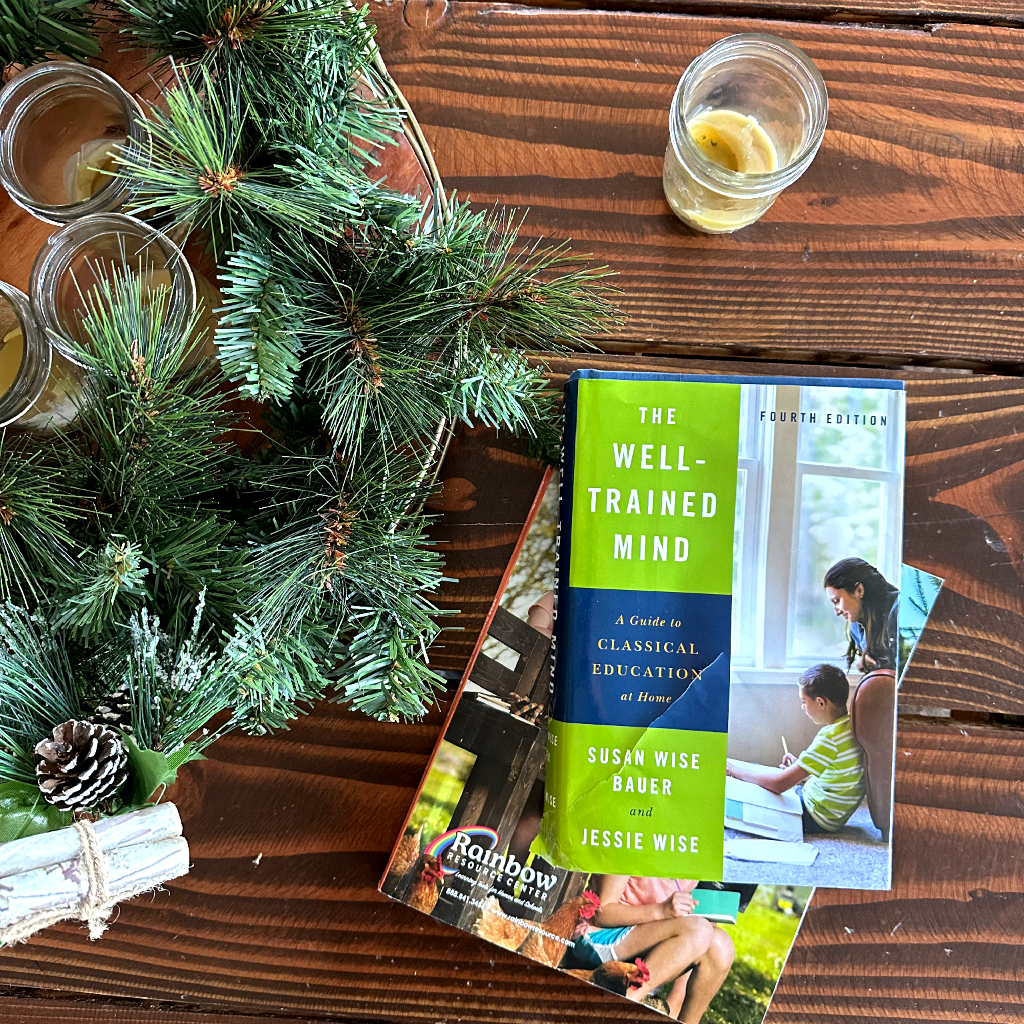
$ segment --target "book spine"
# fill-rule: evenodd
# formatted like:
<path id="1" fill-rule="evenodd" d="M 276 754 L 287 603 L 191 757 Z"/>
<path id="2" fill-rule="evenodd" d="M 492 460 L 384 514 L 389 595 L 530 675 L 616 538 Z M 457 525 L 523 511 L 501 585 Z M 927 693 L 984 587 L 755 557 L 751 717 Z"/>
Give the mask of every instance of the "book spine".
<path id="1" fill-rule="evenodd" d="M 554 863 L 572 870 L 654 876 L 721 878 L 723 856 L 724 766 L 728 711 L 732 562 L 739 414 L 739 384 L 606 379 L 592 372 L 567 384 L 561 494 L 555 664 L 542 840 Z"/>

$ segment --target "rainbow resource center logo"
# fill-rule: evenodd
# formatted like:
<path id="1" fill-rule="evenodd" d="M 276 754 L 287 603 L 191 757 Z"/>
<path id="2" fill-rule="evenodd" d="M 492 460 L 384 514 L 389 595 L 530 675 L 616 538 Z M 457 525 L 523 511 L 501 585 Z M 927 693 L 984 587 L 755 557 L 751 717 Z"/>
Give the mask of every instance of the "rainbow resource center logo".
<path id="1" fill-rule="evenodd" d="M 445 876 L 455 875 L 464 869 L 472 873 L 481 872 L 484 877 L 496 882 L 505 877 L 522 882 L 524 894 L 538 896 L 543 900 L 557 882 L 559 876 L 542 872 L 529 865 L 522 865 L 512 853 L 498 854 L 499 835 L 496 830 L 483 826 L 470 826 L 448 831 L 438 836 L 425 847 L 424 853 L 439 858 Z M 482 878 L 459 875 L 465 880 L 479 885 Z"/>
<path id="2" fill-rule="evenodd" d="M 424 848 L 424 854 L 434 856 L 441 860 L 443 873 L 447 875 L 454 874 L 465 860 L 478 865 L 489 866 L 489 853 L 497 847 L 499 840 L 499 833 L 494 829 L 483 826 L 471 826 L 445 832 L 434 839 Z"/>

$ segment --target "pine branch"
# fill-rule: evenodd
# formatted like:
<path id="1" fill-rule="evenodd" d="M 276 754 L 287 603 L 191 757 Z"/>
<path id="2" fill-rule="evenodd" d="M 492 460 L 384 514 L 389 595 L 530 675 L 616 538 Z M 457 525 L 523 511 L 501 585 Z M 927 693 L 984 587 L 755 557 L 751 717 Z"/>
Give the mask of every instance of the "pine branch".
<path id="1" fill-rule="evenodd" d="M 141 531 L 151 526 L 162 530 L 194 512 L 221 483 L 221 473 L 229 467 L 228 447 L 220 437 L 228 424 L 217 383 L 199 366 L 188 368 L 196 316 L 184 326 L 166 322 L 166 290 L 148 288 L 146 270 L 138 275 L 128 272 L 104 278 L 83 298 L 88 311 L 82 323 L 86 342 L 78 348 L 78 356 L 92 371 L 85 382 L 76 427 L 87 444 L 75 448 L 69 438 L 67 459 L 79 459 L 83 476 L 97 496 L 97 506 L 110 517 L 110 529 L 138 539 Z"/>
<path id="2" fill-rule="evenodd" d="M 389 464 L 362 463 L 357 474 L 330 455 L 289 456 L 266 468 L 259 484 L 268 494 L 267 513 L 271 521 L 259 530 L 269 538 L 257 551 L 253 569 L 262 586 L 256 600 L 265 628 L 282 636 L 301 631 L 316 638 L 339 667 L 330 673 L 336 688 L 379 717 L 414 717 L 423 713 L 429 690 L 440 681 L 422 661 L 426 647 L 438 633 L 437 612 L 427 597 L 443 582 L 441 558 L 425 539 L 426 518 L 408 514 L 424 493 L 413 463 L 405 463 L 392 453 Z"/>
<path id="3" fill-rule="evenodd" d="M 120 0 L 116 1 L 130 19 L 122 31 L 135 37 L 142 46 L 180 65 L 187 78 L 203 73 L 224 96 L 234 91 L 252 112 L 272 145 L 289 151 L 294 145 L 317 150 L 326 138 L 351 167 L 357 169 L 367 164 L 369 146 L 391 144 L 400 126 L 400 113 L 378 96 L 386 95 L 372 63 L 374 27 L 364 11 L 357 11 L 343 0 Z"/>
<path id="4" fill-rule="evenodd" d="M 65 585 L 71 581 L 76 563 L 76 546 L 69 531 L 71 526 L 82 514 L 76 506 L 77 488 L 60 472 L 63 467 L 50 458 L 43 448 L 34 447 L 29 435 L 10 437 L 4 431 L 0 436 L 0 601 L 15 600 L 27 605 L 37 603 L 50 593 L 54 584 Z"/>
<path id="5" fill-rule="evenodd" d="M 84 61 L 99 54 L 100 48 L 94 36 L 94 16 L 88 3 L 83 0 L 0 0 L 0 65 L 5 67 L 13 64 L 30 65 L 47 60 L 58 55 L 71 60 Z"/>
<path id="6" fill-rule="evenodd" d="M 85 711 L 66 647 L 42 617 L 31 615 L 23 609 L 9 603 L 0 608 L 0 781 L 35 783 L 34 746 L 49 734 L 54 726 L 69 720 L 84 717 Z"/>
<path id="7" fill-rule="evenodd" d="M 187 758 L 194 757 L 218 737 L 238 728 L 259 736 L 285 726 L 298 715 L 302 705 L 322 697 L 327 684 L 316 661 L 317 650 L 301 633 L 267 637 L 258 626 L 239 620 L 220 653 L 202 636 L 203 598 L 199 599 L 190 631 L 182 642 L 161 630 L 159 621 L 144 609 L 132 617 L 127 634 L 118 638 L 105 654 L 106 663 L 121 677 L 123 690 L 131 696 L 133 734 L 142 745 L 170 756 L 187 749 Z"/>
<path id="8" fill-rule="evenodd" d="M 243 237 L 238 239 L 241 248 L 227 257 L 225 271 L 221 277 L 224 302 L 215 336 L 221 366 L 228 378 L 239 384 L 242 396 L 264 401 L 271 399 L 286 400 L 291 396 L 300 366 L 301 344 L 295 336 L 293 299 L 294 279 L 273 255 L 268 241 L 257 243 Z"/>
<path id="9" fill-rule="evenodd" d="M 144 563 L 142 549 L 125 537 L 115 536 L 81 566 L 71 594 L 62 604 L 55 617 L 55 625 L 79 639 L 87 639 L 100 633 L 106 628 L 119 621 L 127 608 L 138 607 L 147 597 L 146 580 L 149 570 Z"/>
<path id="10" fill-rule="evenodd" d="M 336 675 L 342 689 L 340 697 L 357 709 L 379 720 L 393 721 L 419 719 L 426 713 L 433 689 L 443 689 L 444 681 L 425 664 L 423 657 L 428 640 L 414 628 L 378 612 L 368 612 L 360 618 L 360 627 L 348 647 L 347 655 Z"/>
<path id="11" fill-rule="evenodd" d="M 295 347 L 303 352 L 305 391 L 324 406 L 324 424 L 345 459 L 358 456 L 366 439 L 398 448 L 430 433 L 443 417 L 473 418 L 526 435 L 533 434 L 547 386 L 540 369 L 531 369 L 520 352 L 526 348 L 557 349 L 584 343 L 586 333 L 610 327 L 616 316 L 608 301 L 603 272 L 585 268 L 561 246 L 515 251 L 518 230 L 510 218 L 474 213 L 465 205 L 456 205 L 449 221 L 404 233 L 369 226 L 353 233 L 353 239 L 337 250 L 323 275 L 300 290 L 308 308 L 294 329 Z"/>
<path id="12" fill-rule="evenodd" d="M 212 621 L 229 628 L 246 597 L 244 537 L 221 509 L 237 467 L 224 433 L 230 422 L 222 407 L 224 395 L 216 379 L 201 366 L 191 366 L 195 317 L 183 326 L 166 322 L 166 292 L 149 288 L 146 269 L 139 274 L 119 273 L 109 278 L 99 275 L 99 282 L 85 297 L 84 342 L 78 355 L 90 369 L 79 404 L 76 432 L 57 438 L 54 461 L 89 494 L 88 517 L 80 516 L 78 538 L 82 548 L 93 551 L 60 585 L 64 602 L 56 621 L 80 640 L 92 642 L 145 604 L 153 604 L 173 631 L 185 630 L 200 591 L 207 590 Z"/>
<path id="13" fill-rule="evenodd" d="M 328 146 L 318 151 L 291 144 L 285 153 L 267 143 L 270 126 L 254 116 L 239 86 L 222 82 L 217 88 L 204 67 L 191 78 L 180 77 L 164 95 L 166 111 L 154 108 L 148 119 L 151 141 L 147 151 L 126 150 L 117 160 L 130 173 L 135 189 L 131 208 L 136 215 L 167 219 L 173 226 L 187 226 L 207 233 L 217 259 L 240 246 L 242 237 L 261 238 L 275 230 L 286 238 L 302 230 L 318 238 L 340 237 L 346 223 L 359 220 L 379 208 L 401 210 L 408 204 L 374 185 L 365 175 L 339 161 L 339 153 Z"/>
<path id="14" fill-rule="evenodd" d="M 264 735 L 286 726 L 300 714 L 301 707 L 323 697 L 330 684 L 322 670 L 322 654 L 307 631 L 283 631 L 269 635 L 257 624 L 239 620 L 236 630 L 228 642 L 216 670 L 231 683 L 233 713 L 230 726 L 254 735 Z"/>

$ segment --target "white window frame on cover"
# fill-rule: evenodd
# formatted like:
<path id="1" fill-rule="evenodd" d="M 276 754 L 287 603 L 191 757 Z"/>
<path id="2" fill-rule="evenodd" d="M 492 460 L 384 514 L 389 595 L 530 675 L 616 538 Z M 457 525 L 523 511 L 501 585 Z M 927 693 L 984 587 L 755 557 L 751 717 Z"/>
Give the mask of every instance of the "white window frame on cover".
<path id="1" fill-rule="evenodd" d="M 883 469 L 816 464 L 799 459 L 799 444 L 777 445 L 775 426 L 766 415 L 762 424 L 759 411 L 798 407 L 799 389 L 789 386 L 760 385 L 749 388 L 741 439 L 739 467 L 746 471 L 747 483 L 744 506 L 738 517 L 742 522 L 739 578 L 742 583 L 738 597 L 734 595 L 733 631 L 733 664 L 739 668 L 786 670 L 787 677 L 821 660 L 837 661 L 842 645 L 810 655 L 793 655 L 793 625 L 796 621 L 797 559 L 799 554 L 800 502 L 804 475 L 826 475 L 881 482 L 883 503 L 880 525 L 878 567 L 888 579 L 898 584 L 902 550 L 902 471 L 903 441 L 901 429 L 888 430 Z M 902 394 L 893 390 L 887 400 L 889 423 L 900 425 Z M 766 628 L 766 610 L 772 609 L 771 629 Z"/>

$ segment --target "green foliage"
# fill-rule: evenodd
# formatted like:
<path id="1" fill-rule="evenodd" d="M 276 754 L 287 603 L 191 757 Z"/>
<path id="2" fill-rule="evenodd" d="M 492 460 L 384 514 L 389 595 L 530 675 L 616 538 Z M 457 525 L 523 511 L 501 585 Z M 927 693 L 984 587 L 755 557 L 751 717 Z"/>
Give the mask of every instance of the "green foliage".
<path id="1" fill-rule="evenodd" d="M 62 812 L 45 802 L 37 785 L 17 782 L 2 782 L 0 786 L 0 844 L 65 827 L 71 824 L 73 817 L 72 812 Z"/>
<path id="2" fill-rule="evenodd" d="M 229 379 L 237 383 L 242 396 L 260 401 L 271 399 L 287 400 L 294 390 L 302 356 L 293 334 L 296 295 L 294 279 L 275 264 L 268 241 L 256 244 L 243 236 L 237 239 L 243 248 L 228 255 L 222 277 L 224 303 L 215 336 L 222 368 Z"/>
<path id="3" fill-rule="evenodd" d="M 762 1024 L 775 984 L 774 980 L 742 960 L 737 960 L 702 1018 L 702 1024 Z"/>
<path id="4" fill-rule="evenodd" d="M 355 706 L 380 718 L 418 717 L 425 712 L 424 697 L 440 681 L 422 661 L 423 648 L 437 634 L 436 610 L 426 596 L 442 583 L 442 557 L 425 539 L 426 518 L 409 514 L 426 495 L 416 475 L 417 466 L 395 454 L 380 463 L 363 462 L 355 472 L 344 461 L 328 453 L 284 453 L 253 479 L 258 490 L 266 493 L 262 544 L 258 546 L 252 572 L 261 585 L 256 600 L 265 622 L 275 625 L 286 636 L 305 628 L 307 644 L 317 638 L 335 666 L 330 674 L 335 686 Z"/>
<path id="5" fill-rule="evenodd" d="M 59 467 L 44 449 L 35 447 L 30 436 L 10 437 L 5 432 L 0 435 L 0 600 L 39 600 L 47 591 L 46 579 L 68 584 L 75 570 L 74 545 L 68 526 L 79 514 L 75 504 L 75 490 L 59 472 Z"/>
<path id="6" fill-rule="evenodd" d="M 148 802 L 158 802 L 163 790 L 176 780 L 178 768 L 187 761 L 202 757 L 188 744 L 170 757 L 161 752 L 149 749 L 140 748 L 131 735 L 123 735 L 123 741 L 128 752 L 129 779 L 122 796 L 127 806 L 138 807 Z"/>
<path id="7" fill-rule="evenodd" d="M 202 356 L 198 314 L 185 324 L 169 319 L 170 295 L 149 268 L 97 274 L 97 284 L 84 293 L 78 358 L 86 370 L 72 430 L 33 440 L 0 438 L 0 598 L 15 602 L 0 613 L 0 783 L 33 784 L 33 746 L 57 724 L 113 702 L 130 707 L 129 783 L 106 811 L 147 801 L 216 738 L 235 728 L 259 735 L 282 729 L 314 700 L 331 696 L 380 719 L 418 718 L 440 682 L 424 657 L 441 624 L 431 599 L 443 581 L 443 557 L 428 541 L 425 507 L 433 442 L 458 423 L 482 423 L 529 438 L 536 453 L 557 457 L 558 406 L 540 360 L 526 354 L 577 345 L 615 320 L 603 276 L 559 245 L 521 244 L 514 216 L 444 199 L 395 194 L 374 178 L 375 153 L 393 142 L 401 120 L 365 14 L 342 0 L 114 0 L 125 36 L 173 73 L 149 119 L 151 146 L 127 150 L 118 158 L 132 179 L 133 212 L 209 243 L 225 301 L 214 336 L 220 370 Z"/>
<path id="8" fill-rule="evenodd" d="M 85 637 L 99 633 L 105 627 L 117 622 L 126 605 L 139 605 L 146 597 L 145 578 L 150 572 L 143 562 L 141 548 L 126 538 L 118 536 L 108 541 L 102 551 L 97 551 L 89 562 L 83 564 L 76 580 L 74 591 L 57 614 L 56 621 L 62 626 L 69 627 L 74 634 Z"/>
<path id="9" fill-rule="evenodd" d="M 390 144 L 400 116 L 390 103 L 376 98 L 385 92 L 372 62 L 374 28 L 364 11 L 357 11 L 345 0 L 114 0 L 129 19 L 121 31 L 160 57 L 176 62 L 187 76 L 199 75 L 221 95 L 249 110 L 272 146 L 288 151 L 297 147 L 323 152 L 327 148 L 357 170 L 364 164 L 367 146 Z"/>
<path id="10" fill-rule="evenodd" d="M 0 0 L 0 63 L 5 67 L 12 64 L 31 65 L 58 55 L 68 59 L 82 61 L 98 55 L 100 47 L 93 35 L 94 16 L 90 7 L 84 0 Z"/>
<path id="11" fill-rule="evenodd" d="M 65 574 L 64 601 L 56 621 L 81 640 L 96 637 L 127 619 L 129 613 L 149 605 L 177 631 L 187 629 L 199 592 L 205 589 L 212 618 L 227 627 L 241 608 L 240 590 L 245 572 L 244 540 L 222 509 L 224 487 L 234 478 L 235 462 L 223 434 L 228 424 L 218 383 L 194 358 L 194 322 L 176 326 L 167 322 L 167 289 L 147 287 L 147 275 L 122 272 L 100 281 L 88 295 L 78 356 L 91 370 L 83 387 L 75 433 L 56 437 L 50 456 L 68 478 L 78 482 L 81 499 L 71 531 L 79 565 Z"/>
<path id="12" fill-rule="evenodd" d="M 0 608 L 0 782 L 35 783 L 34 748 L 39 741 L 50 735 L 54 726 L 69 720 L 83 717 L 86 710 L 81 690 L 66 647 L 46 620 L 8 603 Z"/>

